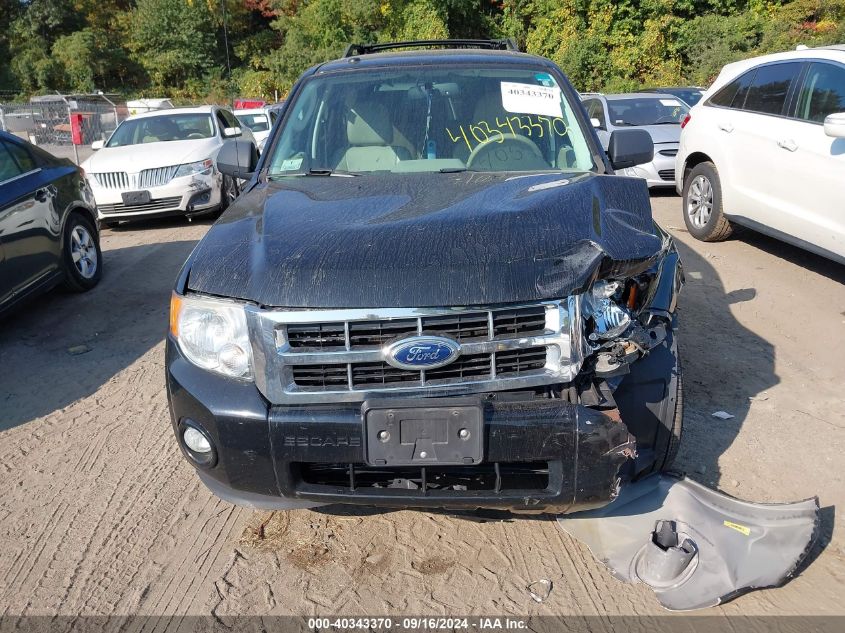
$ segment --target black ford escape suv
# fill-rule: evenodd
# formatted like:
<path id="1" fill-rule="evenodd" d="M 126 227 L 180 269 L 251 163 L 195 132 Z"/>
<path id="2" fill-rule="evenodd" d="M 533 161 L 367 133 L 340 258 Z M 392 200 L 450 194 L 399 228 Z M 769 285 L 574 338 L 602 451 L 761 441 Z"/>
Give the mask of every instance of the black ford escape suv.
<path id="1" fill-rule="evenodd" d="M 219 497 L 249 507 L 279 509 L 334 504 L 572 511 L 608 504 L 623 481 L 669 466 L 677 450 L 681 426 L 681 380 L 673 328 L 682 272 L 672 240 L 653 221 L 645 181 L 612 175 L 614 169 L 651 161 L 653 150 L 648 134 L 634 129 L 615 132 L 605 155 L 571 85 L 553 62 L 515 51 L 510 41 L 449 41 L 351 47 L 344 58 L 309 69 L 295 85 L 259 161 L 246 144 L 220 151 L 219 168 L 230 176 L 252 179 L 239 197 L 199 243 L 182 270 L 173 293 L 166 368 L 170 410 L 179 445 L 204 482 Z"/>

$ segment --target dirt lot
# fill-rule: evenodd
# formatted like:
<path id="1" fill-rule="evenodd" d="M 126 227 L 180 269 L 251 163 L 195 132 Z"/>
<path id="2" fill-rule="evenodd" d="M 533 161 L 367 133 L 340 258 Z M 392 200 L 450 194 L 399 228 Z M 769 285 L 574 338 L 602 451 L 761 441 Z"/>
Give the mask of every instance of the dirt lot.
<path id="1" fill-rule="evenodd" d="M 106 274 L 98 289 L 85 296 L 54 294 L 38 299 L 0 324 L 0 614 L 209 614 L 225 619 L 234 614 L 646 614 L 662 612 L 648 589 L 621 584 L 547 517 L 481 521 L 437 513 L 399 511 L 361 516 L 310 512 L 258 513 L 235 508 L 210 496 L 179 454 L 170 426 L 163 383 L 163 340 L 171 285 L 180 265 L 209 225 L 179 220 L 103 233 Z M 667 195 L 653 198 L 658 220 L 678 237 L 688 276 L 681 302 L 681 343 L 686 373 L 687 428 L 678 464 L 695 478 L 747 499 L 784 502 L 819 495 L 823 511 L 822 540 L 808 569 L 784 588 L 751 593 L 707 614 L 845 614 L 845 543 L 843 536 L 845 417 L 842 410 L 845 358 L 845 268 L 756 234 L 713 246 L 695 242 L 682 228 L 678 197 Z M 524 587 L 539 578 L 554 580 L 548 601 L 535 604 Z M 726 422 L 710 416 L 719 409 L 736 416 Z"/>

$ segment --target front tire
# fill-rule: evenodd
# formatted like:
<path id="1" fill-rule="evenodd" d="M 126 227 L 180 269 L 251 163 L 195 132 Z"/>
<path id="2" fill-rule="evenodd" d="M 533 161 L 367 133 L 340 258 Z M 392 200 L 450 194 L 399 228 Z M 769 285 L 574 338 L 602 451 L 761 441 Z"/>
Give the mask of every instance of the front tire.
<path id="1" fill-rule="evenodd" d="M 74 212 L 68 217 L 63 234 L 62 256 L 65 272 L 64 286 L 68 290 L 75 292 L 84 292 L 96 286 L 102 276 L 102 255 L 99 242 L 98 234 L 90 220 L 80 213 Z"/>
<path id="2" fill-rule="evenodd" d="M 702 241 L 709 242 L 723 241 L 733 234 L 733 228 L 729 221 L 724 216 L 722 204 L 722 195 L 720 179 L 714 163 L 704 162 L 695 166 L 685 180 L 683 191 L 683 209 L 685 225 L 692 236 Z"/>
<path id="3" fill-rule="evenodd" d="M 219 210 L 221 213 L 226 210 L 239 194 L 239 190 L 238 185 L 234 178 L 224 175 L 221 184 L 221 200 Z"/>

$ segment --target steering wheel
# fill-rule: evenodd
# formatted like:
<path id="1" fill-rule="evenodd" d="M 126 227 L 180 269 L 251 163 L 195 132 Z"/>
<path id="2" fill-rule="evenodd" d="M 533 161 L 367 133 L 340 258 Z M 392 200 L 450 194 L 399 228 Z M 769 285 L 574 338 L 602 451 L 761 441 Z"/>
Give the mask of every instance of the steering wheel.
<path id="1" fill-rule="evenodd" d="M 515 168 L 519 170 L 549 169 L 549 165 L 534 142 L 524 136 L 508 133 L 501 133 L 501 138 L 495 136 L 486 140 L 474 148 L 467 159 L 466 165 L 468 170 L 477 165 L 491 171 L 511 171 Z"/>

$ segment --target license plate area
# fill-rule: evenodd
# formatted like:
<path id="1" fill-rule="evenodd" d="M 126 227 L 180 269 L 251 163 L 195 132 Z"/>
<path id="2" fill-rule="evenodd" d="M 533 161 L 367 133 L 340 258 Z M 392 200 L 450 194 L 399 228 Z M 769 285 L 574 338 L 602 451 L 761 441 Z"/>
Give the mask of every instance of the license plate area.
<path id="1" fill-rule="evenodd" d="M 127 206 L 134 206 L 148 204 L 151 200 L 151 195 L 149 191 L 134 191 L 130 192 L 123 192 L 121 195 L 123 204 Z"/>
<path id="2" fill-rule="evenodd" d="M 447 399 L 365 401 L 362 407 L 365 442 L 365 459 L 370 466 L 423 466 L 427 464 L 448 465 L 476 465 L 483 461 L 483 406 L 479 400 L 471 398 L 451 398 Z"/>

